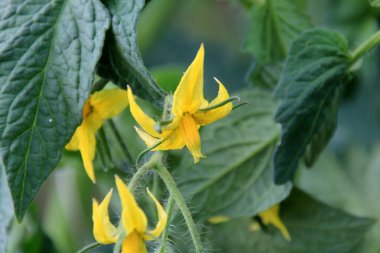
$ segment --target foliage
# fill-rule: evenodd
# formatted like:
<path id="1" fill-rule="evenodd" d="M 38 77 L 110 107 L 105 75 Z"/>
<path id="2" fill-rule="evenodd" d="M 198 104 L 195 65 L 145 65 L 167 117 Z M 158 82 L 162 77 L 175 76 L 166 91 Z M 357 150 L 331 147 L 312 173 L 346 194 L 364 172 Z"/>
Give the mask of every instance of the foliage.
<path id="1" fill-rule="evenodd" d="M 238 0 L 222 1 L 128 0 L 2 0 L 0 8 L 0 252 L 52 252 L 63 253 L 144 251 L 165 253 L 174 252 L 224 252 L 295 253 L 299 252 L 376 253 L 380 251 L 379 198 L 380 150 L 379 54 L 375 49 L 380 43 L 378 0 L 304 0 Z M 281 212 L 269 213 L 286 226 L 291 239 L 282 235 L 276 223 L 265 220 L 259 214 L 274 207 Z M 96 170 L 96 184 L 92 184 L 82 168 L 84 164 Z M 68 143 L 79 148 L 81 154 L 64 151 Z M 111 198 L 116 175 L 120 196 Z M 122 89 L 123 96 L 116 98 L 107 89 Z M 79 125 L 87 125 L 81 129 L 81 144 L 74 134 Z M 92 96 L 96 91 L 107 96 Z M 87 103 L 90 94 L 95 103 Z M 216 86 L 211 74 L 218 77 Z M 118 101 L 124 106 L 115 110 Z M 99 203 L 90 199 L 105 199 Z"/>

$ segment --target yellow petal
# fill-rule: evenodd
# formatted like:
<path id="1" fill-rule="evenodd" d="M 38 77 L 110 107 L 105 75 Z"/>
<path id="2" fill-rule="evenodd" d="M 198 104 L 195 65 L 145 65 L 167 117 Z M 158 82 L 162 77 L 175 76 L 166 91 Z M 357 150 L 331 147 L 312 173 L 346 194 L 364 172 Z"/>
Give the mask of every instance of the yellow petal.
<path id="1" fill-rule="evenodd" d="M 96 144 L 96 140 L 95 136 L 96 132 L 102 125 L 102 121 L 96 114 L 90 113 L 88 117 L 84 119 L 81 126 L 77 129 L 78 133 L 79 143 L 79 147 L 83 161 L 86 172 L 92 181 L 95 183 L 95 177 L 93 165 L 93 161 L 95 156 Z"/>
<path id="2" fill-rule="evenodd" d="M 99 114 L 100 118 L 104 119 L 108 119 L 115 116 L 124 110 L 128 105 L 128 95 L 127 91 L 120 89 L 106 89 L 108 90 L 103 90 L 96 92 L 90 96 L 90 102 L 92 107 L 95 112 Z"/>
<path id="3" fill-rule="evenodd" d="M 161 137 L 159 135 L 154 129 L 156 122 L 144 113 L 143 111 L 136 102 L 133 95 L 131 88 L 128 86 L 128 97 L 130 105 L 130 109 L 132 114 L 135 119 L 146 132 L 150 135 L 157 138 Z"/>
<path id="4" fill-rule="evenodd" d="M 279 213 L 280 209 L 280 205 L 278 204 L 265 211 L 258 214 L 259 216 L 262 220 L 265 225 L 271 224 L 277 228 L 278 229 L 279 229 L 283 236 L 286 240 L 290 241 L 291 239 L 290 235 L 286 227 L 280 218 Z"/>
<path id="5" fill-rule="evenodd" d="M 184 140 L 187 147 L 191 153 L 194 159 L 195 164 L 196 163 L 198 162 L 200 158 L 206 157 L 202 155 L 201 150 L 201 142 L 199 133 L 198 128 L 198 126 L 193 118 L 190 114 L 186 113 L 182 118 L 180 124 L 181 134 Z"/>
<path id="6" fill-rule="evenodd" d="M 209 124 L 218 120 L 224 117 L 230 113 L 233 107 L 231 102 L 222 106 L 205 112 L 199 111 L 194 114 L 194 117 L 199 124 L 202 125 Z M 219 89 L 217 97 L 207 106 L 210 107 L 216 105 L 228 99 L 229 98 L 229 94 L 227 90 L 221 82 L 215 78 L 216 81 L 219 85 Z"/>
<path id="7" fill-rule="evenodd" d="M 116 175 L 116 183 L 118 191 L 120 196 L 122 207 L 122 219 L 123 225 L 128 234 L 135 230 L 141 234 L 145 233 L 147 226 L 147 219 L 144 213 L 137 203 L 134 197 L 131 193 L 128 188 L 120 178 Z"/>
<path id="8" fill-rule="evenodd" d="M 179 126 L 175 129 L 171 130 L 164 130 L 162 135 L 162 139 L 166 140 L 156 148 L 152 150 L 170 150 L 181 149 L 183 148 L 185 144 L 184 140 L 182 136 L 182 133 Z"/>
<path id="9" fill-rule="evenodd" d="M 70 141 L 66 144 L 65 148 L 68 150 L 73 151 L 79 150 L 80 146 L 79 134 L 78 133 L 78 128 L 77 128 L 74 133 Z"/>
<path id="10" fill-rule="evenodd" d="M 162 232 L 164 229 L 167 223 L 167 215 L 164 209 L 152 193 L 151 193 L 148 188 L 147 191 L 149 195 L 153 200 L 155 203 L 157 210 L 158 217 L 159 219 L 157 224 L 154 230 L 149 231 L 149 234 L 153 235 L 155 237 L 159 237 Z M 148 240 L 151 239 L 148 234 Z"/>
<path id="11" fill-rule="evenodd" d="M 204 101 L 203 92 L 203 79 L 204 57 L 204 48 L 202 43 L 194 60 L 188 68 L 184 74 L 174 94 L 172 109 L 173 114 L 177 117 L 181 117 L 183 113 L 189 112 L 191 114 L 195 113 L 202 105 Z"/>
<path id="12" fill-rule="evenodd" d="M 138 232 L 134 231 L 129 234 L 128 234 L 126 238 L 123 242 L 122 247 L 122 253 L 147 253 L 147 250 L 144 241 L 142 237 Z"/>
<path id="13" fill-rule="evenodd" d="M 112 194 L 112 189 L 103 200 L 99 206 L 98 202 L 93 198 L 93 215 L 92 217 L 94 225 L 93 229 L 93 233 L 96 241 L 102 244 L 109 244 L 116 243 L 118 239 L 118 235 L 117 230 L 114 225 L 110 222 L 108 209 Z"/>
<path id="14" fill-rule="evenodd" d="M 134 127 L 136 131 L 142 140 L 143 140 L 147 147 L 150 147 L 158 143 L 160 140 L 151 136 L 141 129 L 135 126 L 136 127 Z"/>

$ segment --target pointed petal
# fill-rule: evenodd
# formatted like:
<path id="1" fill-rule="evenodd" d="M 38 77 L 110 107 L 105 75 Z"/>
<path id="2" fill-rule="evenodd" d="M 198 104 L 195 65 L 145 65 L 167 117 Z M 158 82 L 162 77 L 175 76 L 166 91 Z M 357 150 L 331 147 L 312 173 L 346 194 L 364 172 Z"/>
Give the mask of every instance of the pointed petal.
<path id="1" fill-rule="evenodd" d="M 79 147 L 83 161 L 86 172 L 92 181 L 95 183 L 95 177 L 93 165 L 93 161 L 95 157 L 96 144 L 96 140 L 95 136 L 96 132 L 102 125 L 102 120 L 95 114 L 89 114 L 87 118 L 84 119 L 81 126 L 77 129 L 78 133 L 79 143 L 80 143 Z"/>
<path id="2" fill-rule="evenodd" d="M 125 230 L 129 233 L 135 230 L 141 234 L 145 233 L 147 226 L 147 219 L 142 209 L 138 205 L 134 197 L 122 180 L 116 175 L 116 183 L 118 191 L 120 196 L 122 207 L 122 220 Z"/>
<path id="3" fill-rule="evenodd" d="M 182 116 L 184 112 L 194 113 L 200 108 L 204 101 L 203 90 L 203 79 L 204 57 L 204 48 L 202 43 L 194 60 L 188 68 L 184 74 L 174 94 L 172 109 L 174 115 L 178 117 Z"/>
<path id="4" fill-rule="evenodd" d="M 230 113 L 232 109 L 233 108 L 232 103 L 228 103 L 222 106 L 205 112 L 199 111 L 194 114 L 194 117 L 196 120 L 200 125 L 204 125 L 212 123 L 224 117 Z M 210 107 L 216 105 L 228 99 L 229 98 L 229 94 L 227 90 L 223 84 L 217 79 L 215 78 L 216 81 L 219 85 L 219 89 L 217 97 L 207 106 Z"/>
<path id="5" fill-rule="evenodd" d="M 65 149 L 72 151 L 74 151 L 79 150 L 80 146 L 79 134 L 78 133 L 78 128 L 77 128 L 74 133 L 70 141 L 66 144 Z"/>
<path id="6" fill-rule="evenodd" d="M 258 214 L 261 218 L 264 224 L 266 225 L 271 224 L 277 228 L 278 229 L 279 229 L 283 236 L 286 240 L 290 241 L 291 239 L 290 235 L 286 227 L 279 216 L 280 206 L 278 203 L 277 205 L 276 205 L 265 211 Z"/>
<path id="7" fill-rule="evenodd" d="M 128 105 L 128 95 L 127 91 L 120 89 L 106 89 L 108 90 L 103 90 L 96 92 L 90 96 L 90 102 L 92 107 L 95 112 L 99 114 L 100 118 L 104 119 L 108 119 L 115 116 L 124 110 Z"/>
<path id="8" fill-rule="evenodd" d="M 141 129 L 135 126 L 136 127 L 134 127 L 136 131 L 142 140 L 143 140 L 147 147 L 150 147 L 158 143 L 160 140 L 151 136 Z"/>
<path id="9" fill-rule="evenodd" d="M 167 224 L 167 215 L 164 209 L 152 193 L 151 193 L 148 188 L 147 191 L 149 195 L 153 200 L 155 203 L 157 210 L 158 217 L 159 219 L 157 224 L 154 230 L 149 231 L 149 234 L 153 235 L 155 237 L 159 237 L 162 232 L 166 226 Z M 148 239 L 152 239 L 150 238 L 148 237 Z"/>
<path id="10" fill-rule="evenodd" d="M 118 235 L 117 230 L 114 225 L 110 222 L 108 209 L 109 205 L 112 195 L 113 190 L 111 190 L 103 200 L 99 206 L 98 202 L 93 198 L 93 215 L 92 217 L 94 225 L 93 229 L 93 233 L 96 241 L 102 244 L 109 244 L 116 243 L 118 239 Z"/>
<path id="11" fill-rule="evenodd" d="M 129 234 L 123 242 L 122 247 L 122 253 L 147 253 L 147 250 L 143 239 L 139 233 L 135 231 L 133 231 L 133 232 Z"/>
<path id="12" fill-rule="evenodd" d="M 198 128 L 198 126 L 193 118 L 190 114 L 185 114 L 182 118 L 180 124 L 181 134 L 184 140 L 187 147 L 191 153 L 194 159 L 195 164 L 196 163 L 198 162 L 200 158 L 206 157 L 202 155 L 201 150 L 201 142 L 199 133 Z"/>
<path id="13" fill-rule="evenodd" d="M 159 138 L 159 135 L 154 129 L 156 122 L 144 113 L 143 111 L 136 102 L 133 95 L 131 88 L 128 85 L 128 97 L 130 105 L 130 109 L 132 114 L 135 119 L 139 124 L 149 135 Z"/>

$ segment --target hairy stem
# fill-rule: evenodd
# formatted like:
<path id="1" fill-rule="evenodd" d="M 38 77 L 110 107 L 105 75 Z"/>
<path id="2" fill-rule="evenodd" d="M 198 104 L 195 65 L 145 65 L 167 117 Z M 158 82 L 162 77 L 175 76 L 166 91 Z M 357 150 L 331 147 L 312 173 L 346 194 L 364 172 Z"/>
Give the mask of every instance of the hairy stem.
<path id="1" fill-rule="evenodd" d="M 172 216 L 175 202 L 172 196 L 170 196 L 168 200 L 166 211 L 168 218 L 168 223 L 163 232 L 161 238 L 162 243 L 160 246 L 159 253 L 166 253 L 166 243 L 168 238 L 169 232 L 170 220 Z"/>
<path id="2" fill-rule="evenodd" d="M 169 191 L 170 195 L 174 200 L 176 204 L 181 212 L 184 218 L 192 238 L 195 247 L 196 253 L 202 253 L 204 252 L 202 243 L 200 237 L 193 219 L 191 213 L 188 208 L 183 197 L 171 175 L 163 164 L 160 161 L 155 167 L 157 172 L 164 182 Z"/>
<path id="3" fill-rule="evenodd" d="M 128 185 L 129 190 L 133 193 L 135 190 L 137 186 L 137 184 L 141 177 L 155 166 L 161 159 L 161 154 L 158 152 L 152 156 L 149 161 L 145 163 L 142 167 L 141 166 L 133 176 Z"/>

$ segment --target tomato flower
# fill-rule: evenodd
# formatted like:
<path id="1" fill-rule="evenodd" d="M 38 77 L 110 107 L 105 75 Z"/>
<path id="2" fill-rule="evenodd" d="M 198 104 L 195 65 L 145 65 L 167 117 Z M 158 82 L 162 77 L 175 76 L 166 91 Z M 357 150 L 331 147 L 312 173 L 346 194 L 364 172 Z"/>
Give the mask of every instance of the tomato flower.
<path id="1" fill-rule="evenodd" d="M 279 215 L 280 209 L 280 205 L 278 204 L 273 206 L 267 210 L 260 213 L 258 215 L 262 220 L 262 222 L 266 225 L 272 224 L 274 226 L 278 229 L 286 240 L 290 241 L 291 239 L 290 235 L 286 227 L 282 221 Z"/>
<path id="2" fill-rule="evenodd" d="M 86 102 L 82 111 L 83 120 L 80 126 L 78 126 L 72 137 L 72 138 L 65 148 L 72 151 L 79 150 L 83 160 L 85 171 L 90 178 L 95 184 L 95 177 L 93 165 L 93 161 L 95 156 L 96 142 L 95 134 L 101 127 L 104 121 L 105 120 L 117 115 L 128 106 L 128 96 L 126 90 L 116 89 L 100 90 L 92 94 Z"/>
<path id="3" fill-rule="evenodd" d="M 203 97 L 203 79 L 204 57 L 204 48 L 202 44 L 194 60 L 187 70 L 184 74 L 173 96 L 171 111 L 171 119 L 165 125 L 155 121 L 145 114 L 135 101 L 131 88 L 128 86 L 128 95 L 132 114 L 143 130 L 137 128 L 137 132 L 149 148 L 155 146 L 154 150 L 162 150 L 181 149 L 186 145 L 194 158 L 194 162 L 197 163 L 199 159 L 204 157 L 201 151 L 201 142 L 199 132 L 200 126 L 213 123 L 229 114 L 232 109 L 232 104 L 228 92 L 224 86 L 219 80 L 215 79 L 219 86 L 219 91 L 217 97 L 210 103 Z M 162 129 L 157 130 L 157 124 L 162 124 Z"/>
<path id="4" fill-rule="evenodd" d="M 145 240 L 151 240 L 161 234 L 167 223 L 167 214 L 161 205 L 151 192 L 147 190 L 149 195 L 153 200 L 156 206 L 159 220 L 155 228 L 152 230 L 147 230 L 147 218 L 144 212 L 138 205 L 134 197 L 120 178 L 116 176 L 116 183 L 120 198 L 122 207 L 121 224 L 118 229 L 110 222 L 108 210 L 113 191 L 111 190 L 100 204 L 94 199 L 93 202 L 93 221 L 94 225 L 93 232 L 96 241 L 102 244 L 112 244 L 121 239 L 123 240 L 122 247 L 122 253 L 146 253 L 147 251 L 145 244 Z M 124 236 L 124 239 L 119 237 Z"/>

